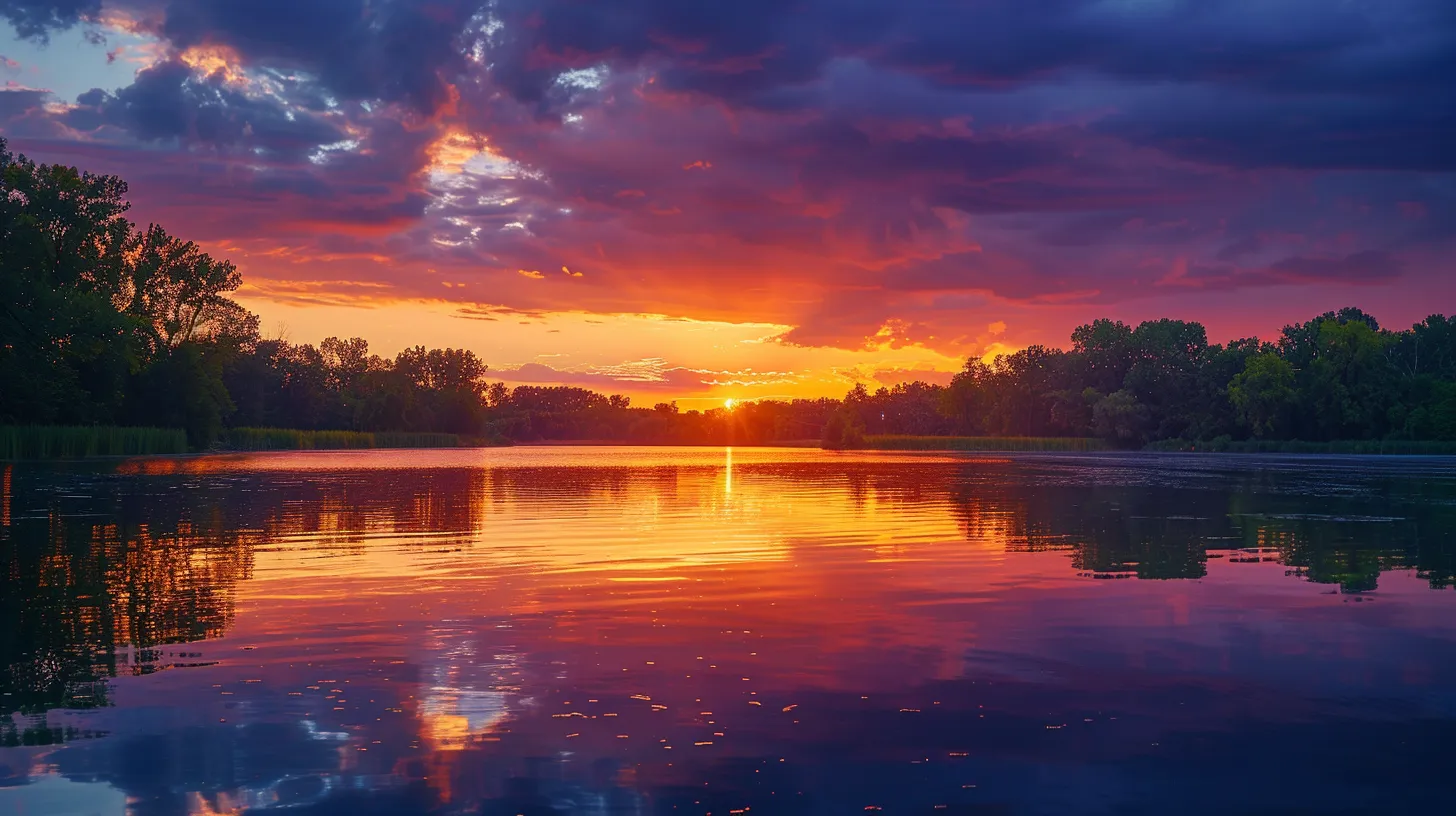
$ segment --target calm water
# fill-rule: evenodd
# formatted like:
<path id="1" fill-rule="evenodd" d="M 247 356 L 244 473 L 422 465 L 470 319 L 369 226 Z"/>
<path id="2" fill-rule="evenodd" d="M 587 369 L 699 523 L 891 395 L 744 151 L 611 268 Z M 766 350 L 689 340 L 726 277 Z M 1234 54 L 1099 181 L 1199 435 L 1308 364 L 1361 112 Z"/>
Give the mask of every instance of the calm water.
<path id="1" fill-rule="evenodd" d="M 288 806 L 288 813 L 650 814 L 1451 812 L 1456 779 L 1456 460 L 1274 459 L 1158 456 L 889 456 L 772 449 L 511 449 L 507 450 L 274 454 L 0 468 L 0 814 L 218 814 Z"/>

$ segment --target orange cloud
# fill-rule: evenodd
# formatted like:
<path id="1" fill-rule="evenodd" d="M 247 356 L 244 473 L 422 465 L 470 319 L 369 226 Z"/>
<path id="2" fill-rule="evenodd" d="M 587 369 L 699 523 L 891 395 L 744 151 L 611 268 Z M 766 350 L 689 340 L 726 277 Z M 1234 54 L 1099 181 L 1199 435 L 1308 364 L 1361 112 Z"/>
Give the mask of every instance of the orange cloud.
<path id="1" fill-rule="evenodd" d="M 221 77 L 226 83 L 247 88 L 252 83 L 243 70 L 241 57 L 232 49 L 222 45 L 209 44 L 189 47 L 177 55 L 178 60 L 204 76 Z"/>

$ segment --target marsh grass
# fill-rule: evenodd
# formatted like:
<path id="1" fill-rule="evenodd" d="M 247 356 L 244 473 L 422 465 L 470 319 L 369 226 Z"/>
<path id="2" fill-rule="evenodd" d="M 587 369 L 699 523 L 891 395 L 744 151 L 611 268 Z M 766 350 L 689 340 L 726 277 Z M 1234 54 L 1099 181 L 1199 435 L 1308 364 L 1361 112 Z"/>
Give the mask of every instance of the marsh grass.
<path id="1" fill-rule="evenodd" d="M 1371 455 L 1456 455 L 1456 442 L 1446 441 L 1384 440 L 1363 440 L 1320 442 L 1289 440 L 1232 440 L 1221 438 L 1209 441 L 1193 442 L 1178 439 L 1155 442 L 1147 446 L 1147 450 L 1173 452 L 1207 452 L 1230 453 Z"/>
<path id="2" fill-rule="evenodd" d="M 188 449 L 185 431 L 178 429 L 100 426 L 0 426 L 0 459 L 23 459 L 28 460 L 74 458 L 101 456 L 123 456 L 186 453 Z"/>
<path id="3" fill-rule="evenodd" d="M 310 431 L 270 428 L 235 428 L 224 433 L 219 447 L 228 450 L 243 451 L 298 450 L 332 450 L 390 448 L 444 448 L 461 446 L 461 439 L 457 435 L 438 433 L 329 431 Z"/>
<path id="4" fill-rule="evenodd" d="M 871 435 L 865 437 L 861 447 L 868 450 L 913 451 L 1059 452 L 1100 451 L 1111 449 L 1103 440 L 1092 438 L 1040 437 L 958 437 L 891 435 Z"/>
<path id="5" fill-rule="evenodd" d="M 374 433 L 375 447 L 384 448 L 443 448 L 471 446 L 472 442 L 455 434 L 435 433 L 388 432 Z"/>

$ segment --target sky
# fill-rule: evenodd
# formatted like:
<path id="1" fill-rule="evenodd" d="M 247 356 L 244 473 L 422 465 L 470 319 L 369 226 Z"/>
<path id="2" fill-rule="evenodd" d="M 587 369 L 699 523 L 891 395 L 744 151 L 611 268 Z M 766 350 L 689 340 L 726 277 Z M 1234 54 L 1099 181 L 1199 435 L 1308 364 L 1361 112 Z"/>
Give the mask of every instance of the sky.
<path id="1" fill-rule="evenodd" d="M 1418 0 L 736 0 L 0 0 L 0 133 L 29 157 L 124 176 L 138 223 L 156 222 L 239 266 L 247 281 L 239 299 L 262 316 L 265 333 L 300 342 L 359 335 L 386 356 L 413 344 L 472 348 L 508 383 L 565 384 L 702 408 L 733 399 L 841 395 L 855 383 L 944 382 L 965 362 L 1038 343 L 1066 347 L 1072 327 L 1096 318 L 1200 320 L 1216 342 L 1263 335 L 1328 310 L 1356 304 L 1397 328 L 1456 304 L 1456 2 Z"/>

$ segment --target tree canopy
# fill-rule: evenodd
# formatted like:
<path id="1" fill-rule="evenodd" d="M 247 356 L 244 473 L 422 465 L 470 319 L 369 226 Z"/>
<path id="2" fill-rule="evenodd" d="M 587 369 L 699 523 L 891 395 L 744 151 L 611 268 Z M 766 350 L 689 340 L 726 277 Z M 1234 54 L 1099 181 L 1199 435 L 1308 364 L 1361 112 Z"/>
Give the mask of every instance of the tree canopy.
<path id="1" fill-rule="evenodd" d="M 141 229 L 128 220 L 127 184 L 120 179 L 11 155 L 0 138 L 0 424 L 160 425 L 185 429 L 193 446 L 207 448 L 226 427 L 439 432 L 508 440 L 579 440 L 687 444 L 757 444 L 821 438 L 830 447 L 853 447 L 876 434 L 1102 437 L 1119 446 L 1136 447 L 1165 440 L 1456 440 L 1456 321 L 1436 314 L 1406 330 L 1388 330 L 1360 309 L 1347 308 L 1286 327 L 1273 343 L 1251 338 L 1216 345 L 1200 323 L 1165 318 L 1133 325 L 1102 319 L 1073 329 L 1068 349 L 1033 346 L 987 361 L 972 357 L 946 387 L 915 381 L 871 390 L 858 384 L 842 399 L 759 400 L 706 411 L 680 411 L 674 402 L 634 408 L 628 398 L 579 388 L 491 383 L 487 364 L 469 350 L 411 347 L 388 359 L 372 353 L 365 339 L 327 338 L 317 346 L 261 337 L 258 319 L 231 298 L 243 282 L 238 268 L 153 224 Z"/>

